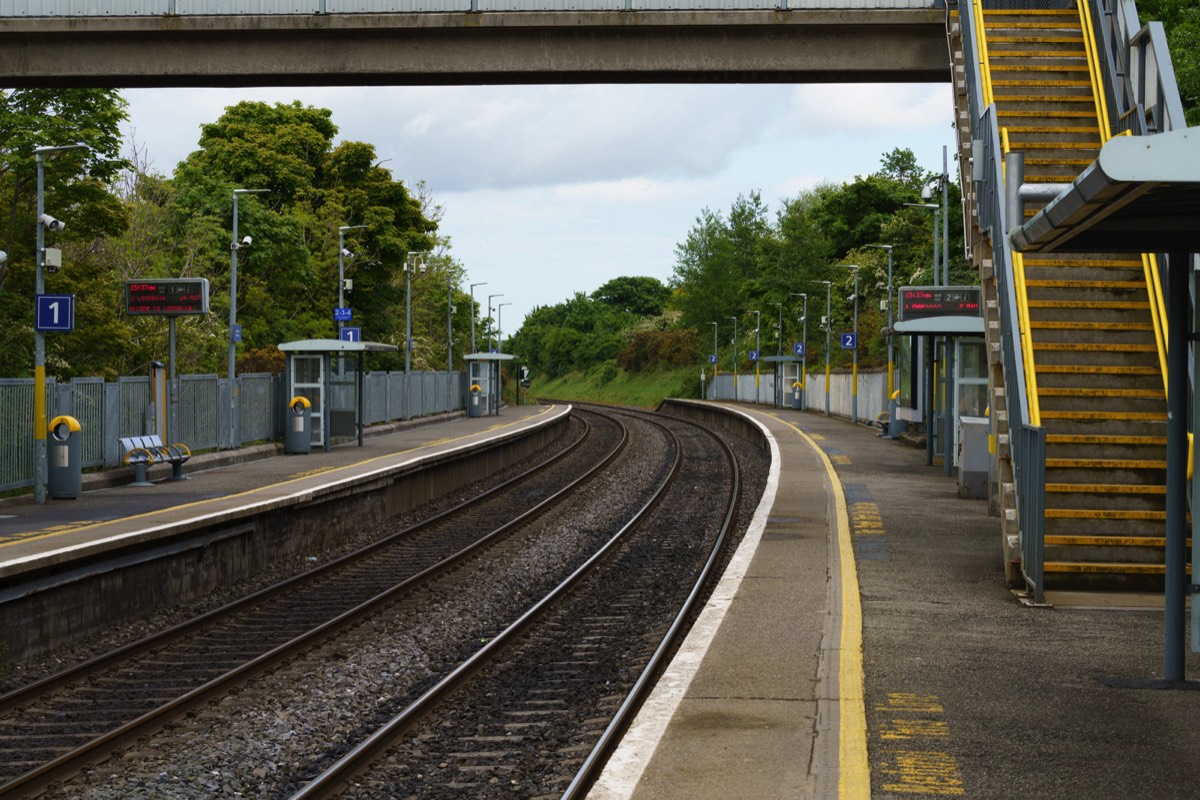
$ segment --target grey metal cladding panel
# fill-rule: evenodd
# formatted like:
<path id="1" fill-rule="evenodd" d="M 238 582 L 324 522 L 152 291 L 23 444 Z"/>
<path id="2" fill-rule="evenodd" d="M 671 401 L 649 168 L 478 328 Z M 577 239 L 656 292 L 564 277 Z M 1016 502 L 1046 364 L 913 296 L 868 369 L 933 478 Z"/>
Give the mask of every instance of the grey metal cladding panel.
<path id="1" fill-rule="evenodd" d="M 479 0 L 479 11 L 552 11 L 621 10 L 625 8 L 625 0 Z"/>
<path id="2" fill-rule="evenodd" d="M 316 14 L 320 9 L 320 0 L 176 0 L 176 13 L 182 15 L 225 15 Z"/>
<path id="3" fill-rule="evenodd" d="M 330 14 L 379 13 L 453 12 L 470 11 L 470 0 L 326 0 L 326 10 Z"/>
<path id="4" fill-rule="evenodd" d="M 127 16 L 160 15 L 167 13 L 169 8 L 169 0 L 0 0 L 0 17 Z"/>

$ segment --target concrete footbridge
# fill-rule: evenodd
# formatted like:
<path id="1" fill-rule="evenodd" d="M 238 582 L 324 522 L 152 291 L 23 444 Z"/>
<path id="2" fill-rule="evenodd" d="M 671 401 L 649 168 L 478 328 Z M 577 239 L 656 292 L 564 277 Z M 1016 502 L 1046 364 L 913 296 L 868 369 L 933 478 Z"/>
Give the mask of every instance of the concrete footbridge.
<path id="1" fill-rule="evenodd" d="M 11 87 L 142 87 L 296 85 L 435 85 L 568 83 L 947 82 L 950 77 L 945 8 L 931 0 L 542 0 L 176 0 L 114 0 L 101 4 L 56 0 L 6 0 L 0 4 L 0 76 Z"/>

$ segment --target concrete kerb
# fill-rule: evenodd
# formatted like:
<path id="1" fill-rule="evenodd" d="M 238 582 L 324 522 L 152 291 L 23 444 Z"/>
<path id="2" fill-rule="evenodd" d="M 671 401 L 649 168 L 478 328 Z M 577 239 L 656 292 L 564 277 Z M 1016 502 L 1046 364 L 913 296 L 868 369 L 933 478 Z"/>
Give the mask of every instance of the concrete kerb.
<path id="1" fill-rule="evenodd" d="M 232 450 L 221 450 L 195 455 L 188 461 L 184 471 L 188 473 L 269 458 L 283 455 L 283 444 L 274 442 L 247 446 Z M 466 411 L 455 411 L 421 418 L 380 424 L 364 428 L 363 437 L 376 437 L 444 422 L 464 417 Z M 133 468 L 125 466 L 83 473 L 81 489 L 85 492 L 125 485 L 133 481 Z M 159 482 L 169 477 L 169 465 L 157 465 L 148 471 L 150 482 Z M 17 503 L 29 502 L 29 494 L 22 494 L 0 499 L 0 507 Z M 337 448 L 356 446 L 356 441 L 352 440 L 333 446 Z"/>

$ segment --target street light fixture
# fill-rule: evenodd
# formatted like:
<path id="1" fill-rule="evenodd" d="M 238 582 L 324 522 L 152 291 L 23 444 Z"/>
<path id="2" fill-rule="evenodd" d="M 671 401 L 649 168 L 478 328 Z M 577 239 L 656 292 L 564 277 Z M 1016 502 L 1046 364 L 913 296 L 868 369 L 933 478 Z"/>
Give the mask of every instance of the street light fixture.
<path id="1" fill-rule="evenodd" d="M 488 295 L 488 348 L 490 352 L 493 329 L 492 321 L 493 319 L 492 315 L 494 308 L 492 304 L 492 299 L 499 297 L 504 297 L 503 293 Z"/>
<path id="2" fill-rule="evenodd" d="M 755 370 L 755 404 L 757 405 L 760 401 L 759 393 L 760 379 L 761 338 L 761 312 L 756 310 L 752 312 L 756 315 L 756 327 L 755 331 L 756 339 L 755 360 L 754 358 Z"/>
<path id="3" fill-rule="evenodd" d="M 487 285 L 487 282 L 470 283 L 471 309 L 471 343 L 472 353 L 477 352 L 476 341 L 475 308 L 474 299 L 474 287 Z"/>
<path id="4" fill-rule="evenodd" d="M 802 340 L 804 351 L 801 357 L 801 392 L 806 391 L 807 387 L 806 375 L 807 353 L 807 307 L 808 293 L 791 293 L 790 296 L 798 296 L 803 298 L 803 308 L 801 320 L 802 324 Z"/>
<path id="5" fill-rule="evenodd" d="M 941 210 L 938 205 L 931 203 L 904 203 L 903 205 L 907 207 L 922 208 L 932 210 L 934 215 L 934 247 L 933 270 L 933 285 L 937 286 L 940 284 L 938 267 L 939 263 L 939 217 Z"/>
<path id="6" fill-rule="evenodd" d="M 853 319 L 854 345 L 852 352 L 852 423 L 857 424 L 858 418 L 858 374 L 857 363 L 858 341 L 858 295 L 859 283 L 858 279 L 859 265 L 849 264 L 841 264 L 836 266 L 852 269 L 854 273 L 854 293 L 853 297 L 854 305 Z"/>
<path id="7" fill-rule="evenodd" d="M 733 366 L 734 402 L 738 402 L 738 382 L 737 367 L 738 347 L 737 324 L 737 316 L 732 316 L 727 319 L 733 320 L 733 352 L 732 356 Z"/>
<path id="8" fill-rule="evenodd" d="M 832 321 L 831 316 L 831 281 L 814 281 L 814 283 L 826 285 L 827 293 L 827 312 L 825 316 L 825 329 L 826 333 L 825 356 L 825 407 L 824 412 L 826 416 L 830 416 L 830 401 L 831 369 L 830 358 Z"/>
<path id="9" fill-rule="evenodd" d="M 34 449 L 34 499 L 36 504 L 44 504 L 47 498 L 48 469 L 46 443 L 47 430 L 46 409 L 45 346 L 44 334 L 35 324 Z M 64 224 L 45 213 L 44 202 L 44 161 L 47 154 L 78 149 L 91 150 L 84 142 L 67 145 L 35 147 L 33 151 L 36 157 L 37 179 L 36 211 L 37 217 L 35 263 L 36 270 L 35 291 L 36 296 L 44 295 L 45 247 L 44 235 L 46 228 L 60 231 Z"/>
<path id="10" fill-rule="evenodd" d="M 888 258 L 887 305 L 888 319 L 887 346 L 887 400 L 890 401 L 894 392 L 894 346 L 892 329 L 893 325 L 893 304 L 892 300 L 893 286 L 893 246 L 889 244 L 868 244 L 864 247 L 886 250 Z"/>
<path id="11" fill-rule="evenodd" d="M 344 261 L 350 259 L 354 259 L 354 254 L 344 247 L 344 233 L 349 230 L 366 228 L 366 225 L 354 225 L 352 226 L 341 226 L 338 228 L 339 242 L 339 269 L 338 292 L 338 309 L 345 308 L 344 293 L 345 284 L 344 269 Z M 339 318 L 338 323 L 339 332 L 344 326 L 344 321 Z"/>
<path id="12" fill-rule="evenodd" d="M 502 307 L 512 305 L 511 301 L 497 304 L 497 347 L 501 352 L 503 348 L 502 337 Z"/>
<path id="13" fill-rule="evenodd" d="M 228 447 L 233 450 L 240 446 L 239 427 L 237 416 L 236 351 L 236 343 L 241 340 L 240 329 L 237 324 L 237 278 L 238 250 L 252 246 L 252 238 L 247 236 L 239 243 L 238 236 L 239 197 L 244 194 L 267 193 L 269 189 L 233 189 L 233 207 L 231 248 L 231 273 L 227 373 L 229 384 L 230 412 L 229 417 L 229 436 Z"/>

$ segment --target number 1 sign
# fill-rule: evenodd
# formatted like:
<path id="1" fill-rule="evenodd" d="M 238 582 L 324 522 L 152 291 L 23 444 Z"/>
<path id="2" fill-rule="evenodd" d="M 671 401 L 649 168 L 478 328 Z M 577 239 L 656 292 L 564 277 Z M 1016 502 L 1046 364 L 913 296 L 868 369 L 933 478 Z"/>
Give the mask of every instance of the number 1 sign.
<path id="1" fill-rule="evenodd" d="M 74 295 L 43 295 L 36 295 L 35 316 L 35 330 L 39 332 L 72 332 L 74 328 Z"/>

